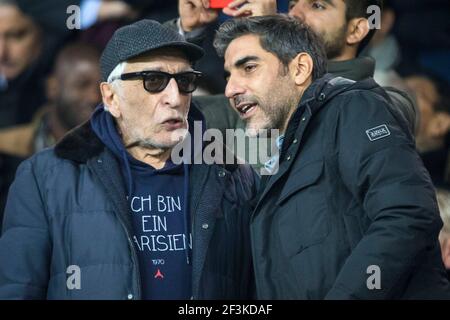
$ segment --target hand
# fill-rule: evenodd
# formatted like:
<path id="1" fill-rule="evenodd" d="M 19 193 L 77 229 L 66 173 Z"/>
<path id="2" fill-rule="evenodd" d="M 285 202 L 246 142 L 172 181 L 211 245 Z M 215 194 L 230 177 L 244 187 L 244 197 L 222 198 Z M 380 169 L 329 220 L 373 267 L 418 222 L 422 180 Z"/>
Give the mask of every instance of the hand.
<path id="1" fill-rule="evenodd" d="M 209 9 L 209 0 L 179 0 L 179 4 L 178 6 L 180 18 L 181 26 L 184 32 L 189 32 L 197 28 L 202 27 L 216 20 L 218 17 L 219 12 L 213 9 Z"/>
<path id="2" fill-rule="evenodd" d="M 116 19 L 120 18 L 133 19 L 137 17 L 138 13 L 134 10 L 133 10 L 131 6 L 124 2 L 120 0 L 112 0 L 114 1 L 102 0 L 100 6 L 98 16 L 98 21 L 102 21 L 110 19 Z"/>
<path id="3" fill-rule="evenodd" d="M 223 13 L 234 17 L 251 16 L 257 16 L 272 15 L 277 13 L 277 5 L 276 0 L 235 0 L 230 3 L 227 7 L 223 9 Z"/>

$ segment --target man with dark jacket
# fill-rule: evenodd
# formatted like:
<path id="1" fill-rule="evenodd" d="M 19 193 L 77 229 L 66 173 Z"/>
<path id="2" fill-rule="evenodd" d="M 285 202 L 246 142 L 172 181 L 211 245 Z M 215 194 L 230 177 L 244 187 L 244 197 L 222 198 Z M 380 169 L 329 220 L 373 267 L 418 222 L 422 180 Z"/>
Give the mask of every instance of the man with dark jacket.
<path id="1" fill-rule="evenodd" d="M 369 25 L 369 19 L 375 11 L 367 9 L 372 6 L 382 7 L 382 0 L 335 0 L 323 1 L 296 0 L 290 1 L 289 10 L 289 15 L 299 17 L 319 35 L 325 43 L 325 48 L 328 61 L 327 71 L 333 75 L 340 76 L 356 81 L 363 80 L 374 76 L 375 62 L 371 57 L 359 57 L 358 54 L 369 42 L 376 30 Z M 209 8 L 209 0 L 199 0 L 193 1 L 179 0 L 179 19 L 168 22 L 171 27 L 184 34 L 187 40 L 205 47 L 209 47 L 209 31 L 214 25 L 218 10 Z M 246 16 L 258 16 L 274 14 L 277 12 L 277 0 L 237 0 L 224 9 L 224 13 L 235 17 Z M 415 133 L 418 123 L 418 112 L 416 106 L 406 95 L 390 89 L 389 94 L 393 101 L 393 107 L 400 111 L 400 115 L 406 119 L 411 131 Z M 214 116 L 206 119 L 208 124 L 216 128 L 227 127 L 233 128 L 242 126 L 237 114 L 232 113 L 229 117 Z M 211 98 L 203 97 L 194 98 L 201 109 L 213 109 L 218 110 L 226 106 L 226 99 L 221 95 L 216 95 L 212 104 Z"/>
<path id="2" fill-rule="evenodd" d="M 249 166 L 233 165 L 179 163 L 172 160 L 171 152 L 180 140 L 190 139 L 193 121 L 202 120 L 202 116 L 190 102 L 199 75 L 190 65 L 203 54 L 201 48 L 184 41 L 180 35 L 152 20 L 141 20 L 116 31 L 102 54 L 101 63 L 103 104 L 98 107 L 89 121 L 69 133 L 53 148 L 39 153 L 23 163 L 10 190 L 0 244 L 0 298 L 39 299 L 245 299 L 252 298 L 253 278 L 249 239 L 249 221 L 250 205 L 255 193 L 255 176 Z"/>
<path id="3" fill-rule="evenodd" d="M 265 16 L 227 21 L 219 29 L 215 42 L 219 55 L 224 55 L 228 81 L 225 93 L 231 104 L 254 132 L 269 128 L 278 129 L 282 136 L 277 174 L 263 178 L 259 199 L 251 219 L 251 237 L 258 299 L 377 299 L 450 298 L 448 284 L 441 259 L 438 237 L 442 224 L 438 211 L 432 183 L 415 150 L 413 138 L 404 121 L 389 105 L 389 97 L 372 79 L 356 82 L 343 78 L 325 74 L 325 53 L 317 38 L 306 25 L 293 17 L 281 16 Z"/>

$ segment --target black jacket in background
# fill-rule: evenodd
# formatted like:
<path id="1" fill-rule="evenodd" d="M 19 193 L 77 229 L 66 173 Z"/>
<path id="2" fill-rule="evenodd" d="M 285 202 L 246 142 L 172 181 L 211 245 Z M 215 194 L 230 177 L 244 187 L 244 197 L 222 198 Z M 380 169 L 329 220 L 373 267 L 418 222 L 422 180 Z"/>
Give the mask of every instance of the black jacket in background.
<path id="1" fill-rule="evenodd" d="M 34 114 L 46 101 L 45 90 L 44 86 L 46 73 L 38 66 L 34 65 L 29 69 L 27 70 L 18 77 L 8 83 L 8 88 L 5 90 L 0 89 L 0 128 L 2 128 L 30 122 Z"/>
<path id="2" fill-rule="evenodd" d="M 450 299 L 448 283 L 441 257 L 438 235 L 442 225 L 431 180 L 415 149 L 414 142 L 405 122 L 400 118 L 397 110 L 387 103 L 386 93 L 371 79 L 355 83 L 346 79 L 327 76 L 315 82 L 307 89 L 297 110 L 290 120 L 283 145 L 278 173 L 266 180 L 251 222 L 252 247 L 256 277 L 258 299 Z M 380 268 L 381 289 L 370 290 L 367 284 L 373 266 Z"/>

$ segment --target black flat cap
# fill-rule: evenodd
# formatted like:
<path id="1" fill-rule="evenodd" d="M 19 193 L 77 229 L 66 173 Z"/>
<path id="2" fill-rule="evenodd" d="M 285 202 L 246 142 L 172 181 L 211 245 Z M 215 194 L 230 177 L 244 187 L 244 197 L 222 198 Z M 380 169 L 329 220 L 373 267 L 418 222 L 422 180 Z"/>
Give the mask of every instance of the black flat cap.
<path id="1" fill-rule="evenodd" d="M 116 30 L 103 51 L 100 61 L 101 72 L 103 81 L 107 81 L 109 75 L 119 63 L 159 48 L 175 48 L 179 49 L 186 54 L 187 58 L 192 62 L 196 61 L 202 57 L 204 52 L 199 46 L 189 43 L 176 31 L 153 20 L 144 19 Z"/>

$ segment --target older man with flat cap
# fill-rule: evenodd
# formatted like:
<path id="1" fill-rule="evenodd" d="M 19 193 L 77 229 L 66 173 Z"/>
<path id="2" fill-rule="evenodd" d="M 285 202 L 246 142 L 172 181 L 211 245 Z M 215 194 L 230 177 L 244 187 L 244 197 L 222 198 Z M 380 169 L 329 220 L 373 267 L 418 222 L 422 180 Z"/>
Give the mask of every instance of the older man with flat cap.
<path id="1" fill-rule="evenodd" d="M 202 121 L 203 117 L 191 103 L 191 94 L 196 88 L 196 81 L 200 74 L 193 69 L 193 62 L 203 55 L 200 48 L 183 40 L 177 33 L 152 20 L 142 20 L 117 30 L 103 52 L 101 59 L 103 105 L 99 105 L 89 121 L 69 133 L 55 147 L 37 154 L 21 165 L 9 193 L 0 245 L 0 298 L 36 299 L 247 299 L 253 296 L 252 273 L 248 221 L 255 190 L 255 175 L 247 165 L 190 164 L 189 157 L 184 157 L 184 162 L 173 161 L 171 154 L 176 144 L 190 138 L 194 121 Z"/>

